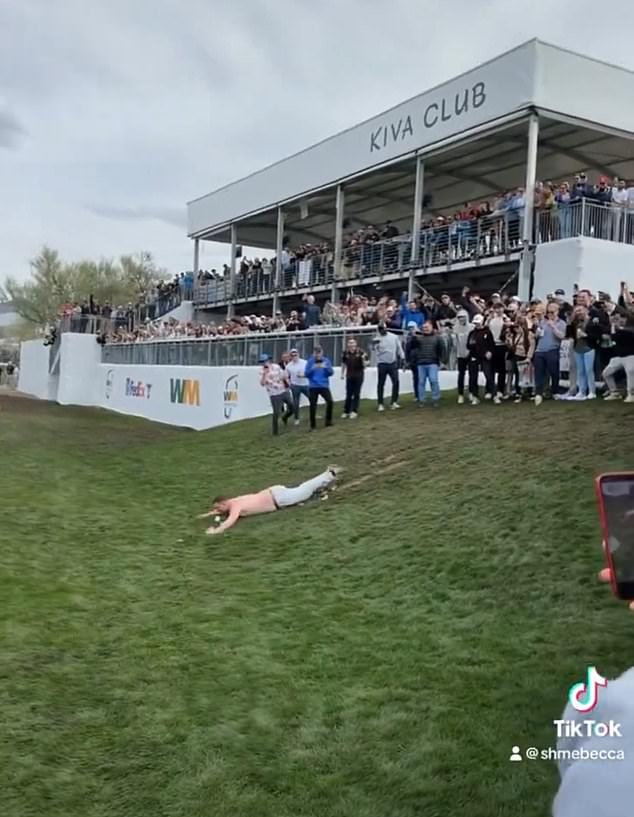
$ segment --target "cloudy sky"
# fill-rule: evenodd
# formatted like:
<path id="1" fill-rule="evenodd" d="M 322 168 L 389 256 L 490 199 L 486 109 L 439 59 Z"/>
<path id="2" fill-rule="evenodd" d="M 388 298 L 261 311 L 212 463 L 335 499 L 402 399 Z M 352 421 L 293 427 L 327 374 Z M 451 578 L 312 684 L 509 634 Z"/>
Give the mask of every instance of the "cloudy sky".
<path id="1" fill-rule="evenodd" d="M 634 69 L 630 35 L 634 28 L 634 4 L 627 0 L 533 0 L 528 4 L 503 0 L 454 0 L 446 4 L 421 0 L 175 0 L 0 0 L 0 281 L 8 274 L 26 278 L 30 260 L 44 242 L 58 249 L 67 259 L 108 256 L 149 249 L 160 263 L 173 271 L 192 267 L 192 247 L 185 230 L 186 202 L 397 103 L 534 36 Z M 200 262 L 205 266 L 219 266 L 227 257 L 222 245 L 207 244 Z"/>

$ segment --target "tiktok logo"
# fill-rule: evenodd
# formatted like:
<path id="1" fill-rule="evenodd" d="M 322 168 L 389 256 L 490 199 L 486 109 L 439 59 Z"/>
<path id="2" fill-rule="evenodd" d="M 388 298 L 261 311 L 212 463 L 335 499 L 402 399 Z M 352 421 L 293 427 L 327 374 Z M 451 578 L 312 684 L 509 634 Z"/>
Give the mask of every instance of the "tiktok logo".
<path id="1" fill-rule="evenodd" d="M 585 713 L 593 710 L 596 706 L 598 702 L 598 691 L 599 687 L 607 687 L 608 681 L 599 674 L 594 666 L 590 666 L 587 670 L 587 677 L 585 682 L 580 682 L 572 685 L 569 691 L 568 696 L 569 701 L 575 710 Z"/>

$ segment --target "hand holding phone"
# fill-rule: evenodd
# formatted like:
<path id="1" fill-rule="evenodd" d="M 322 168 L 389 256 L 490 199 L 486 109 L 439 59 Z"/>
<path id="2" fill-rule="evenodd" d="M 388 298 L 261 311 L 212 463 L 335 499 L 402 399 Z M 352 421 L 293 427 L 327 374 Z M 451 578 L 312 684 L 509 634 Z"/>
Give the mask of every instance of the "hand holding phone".
<path id="1" fill-rule="evenodd" d="M 616 597 L 627 600 L 634 600 L 634 472 L 621 472 L 600 475 L 596 480 L 595 485 L 603 536 L 604 550 L 609 573 L 602 573 L 603 578 L 607 575 Z"/>

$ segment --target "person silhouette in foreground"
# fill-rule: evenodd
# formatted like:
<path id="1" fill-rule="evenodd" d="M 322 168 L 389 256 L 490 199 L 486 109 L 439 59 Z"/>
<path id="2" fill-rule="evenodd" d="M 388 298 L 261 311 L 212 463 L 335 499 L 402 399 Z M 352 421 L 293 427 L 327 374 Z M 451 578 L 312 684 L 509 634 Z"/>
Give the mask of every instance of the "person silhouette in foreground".
<path id="1" fill-rule="evenodd" d="M 580 759 L 566 758 L 558 760 L 561 783 L 552 808 L 553 817 L 622 817 L 627 814 L 631 814 L 634 801 L 634 668 L 630 668 L 614 680 L 610 680 L 606 688 L 601 690 L 596 707 L 589 713 L 576 712 L 569 703 L 561 717 L 566 720 L 583 723 L 587 719 L 608 723 L 612 720 L 620 725 L 621 736 L 593 737 L 561 737 L 557 742 L 558 750 L 613 753 L 591 761 Z M 610 569 L 603 569 L 599 574 L 600 582 L 609 583 L 611 579 Z M 616 752 L 623 752 L 623 759 L 616 759 Z M 634 613 L 634 600 L 628 606 Z"/>
<path id="2" fill-rule="evenodd" d="M 248 516 L 275 511 L 307 501 L 317 492 L 325 488 L 333 482 L 342 469 L 336 465 L 331 465 L 323 473 L 292 488 L 281 485 L 275 485 L 255 493 L 247 494 L 232 498 L 218 496 L 214 498 L 211 510 L 200 515 L 199 518 L 207 518 L 214 515 L 225 516 L 224 521 L 219 525 L 209 527 L 205 532 L 210 535 L 215 535 L 223 532 L 234 525 L 240 517 Z"/>

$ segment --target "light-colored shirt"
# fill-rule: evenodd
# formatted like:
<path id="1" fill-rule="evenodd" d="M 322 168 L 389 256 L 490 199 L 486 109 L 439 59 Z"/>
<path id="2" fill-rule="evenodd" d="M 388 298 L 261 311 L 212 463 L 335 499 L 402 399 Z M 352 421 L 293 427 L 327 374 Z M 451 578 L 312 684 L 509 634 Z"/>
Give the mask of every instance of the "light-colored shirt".
<path id="1" fill-rule="evenodd" d="M 537 341 L 536 352 L 546 352 L 559 350 L 562 338 L 558 338 L 554 333 L 552 325 L 544 319 L 539 322 L 538 327 L 541 331 L 541 335 Z M 557 319 L 554 324 L 555 328 L 564 336 L 566 329 L 566 324 L 562 319 Z"/>
<path id="2" fill-rule="evenodd" d="M 397 335 L 388 332 L 386 335 L 379 335 L 375 343 L 375 347 L 377 354 L 377 363 L 391 364 L 397 362 L 399 358 L 403 360 L 404 356 L 402 345 Z"/>
<path id="3" fill-rule="evenodd" d="M 504 327 L 504 317 L 500 316 L 500 317 L 494 315 L 490 318 L 488 322 L 488 326 L 493 336 L 494 342 L 498 345 L 503 345 L 503 343 L 500 339 L 502 331 Z"/>
<path id="4" fill-rule="evenodd" d="M 288 389 L 284 376 L 284 372 L 278 364 L 269 364 L 268 368 L 265 375 L 263 384 L 267 392 L 271 396 L 280 395 Z"/>
<path id="5" fill-rule="evenodd" d="M 286 366 L 286 371 L 290 378 L 291 385 L 302 386 L 308 386 L 308 380 L 304 375 L 306 364 L 306 360 L 299 358 L 295 361 L 289 362 Z"/>
<path id="6" fill-rule="evenodd" d="M 616 187 L 612 187 L 612 203 L 619 206 L 624 206 L 628 201 L 628 189 L 620 189 Z"/>

